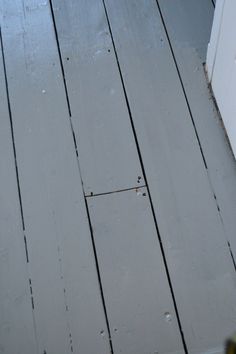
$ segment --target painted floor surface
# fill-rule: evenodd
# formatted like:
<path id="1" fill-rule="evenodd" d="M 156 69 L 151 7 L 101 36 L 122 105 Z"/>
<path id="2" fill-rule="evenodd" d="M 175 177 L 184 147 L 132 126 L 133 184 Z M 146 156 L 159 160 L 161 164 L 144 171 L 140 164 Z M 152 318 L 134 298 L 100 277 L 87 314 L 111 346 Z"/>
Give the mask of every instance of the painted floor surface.
<path id="1" fill-rule="evenodd" d="M 209 40 L 214 9 L 212 0 L 0 0 L 1 49 L 0 54 L 0 348 L 1 354 L 201 354 L 223 354 L 224 339 L 236 330 L 236 165 L 206 81 L 203 65 Z"/>

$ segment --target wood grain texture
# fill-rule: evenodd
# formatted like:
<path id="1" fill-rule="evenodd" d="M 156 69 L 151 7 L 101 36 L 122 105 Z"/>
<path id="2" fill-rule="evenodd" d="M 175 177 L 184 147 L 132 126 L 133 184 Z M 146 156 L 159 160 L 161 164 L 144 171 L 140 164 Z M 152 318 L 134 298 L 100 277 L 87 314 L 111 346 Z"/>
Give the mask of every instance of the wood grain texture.
<path id="1" fill-rule="evenodd" d="M 160 248 L 146 188 L 88 198 L 88 202 L 101 276 L 108 313 L 114 350 L 114 353 L 145 354 L 152 353 L 184 353 L 177 321 Z"/>
<path id="2" fill-rule="evenodd" d="M 234 311 L 236 294 L 235 272 L 211 188 L 181 86 L 158 10 L 156 2 L 151 0 L 125 1 L 106 0 L 105 2 L 131 109 L 148 182 L 164 248 L 186 342 L 190 353 L 202 353 L 212 349 L 215 353 L 222 353 L 222 346 L 225 336 L 234 329 L 235 315 Z"/>
<path id="3" fill-rule="evenodd" d="M 52 353 L 62 354 L 75 353 L 110 353 L 108 337 L 96 270 L 94 257 L 78 166 L 73 141 L 59 61 L 54 31 L 48 2 L 32 0 L 23 1 L 2 1 L 3 17 L 2 30 L 14 130 L 21 191 L 29 256 L 29 268 L 34 300 L 34 311 L 39 349 L 39 353 Z"/>
<path id="4" fill-rule="evenodd" d="M 143 182 L 143 178 L 129 117 L 118 69 L 106 19 L 101 1 L 71 0 L 67 1 L 59 0 L 53 0 L 55 19 L 65 72 L 74 129 L 78 145 L 81 171 L 84 189 L 86 194 L 95 194 L 120 190 L 137 186 Z"/>

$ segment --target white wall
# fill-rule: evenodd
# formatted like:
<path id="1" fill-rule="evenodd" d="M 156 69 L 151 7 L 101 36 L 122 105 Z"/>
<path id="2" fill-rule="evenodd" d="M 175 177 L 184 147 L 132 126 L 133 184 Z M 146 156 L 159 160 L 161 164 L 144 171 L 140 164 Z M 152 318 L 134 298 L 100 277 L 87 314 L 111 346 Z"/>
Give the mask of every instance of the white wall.
<path id="1" fill-rule="evenodd" d="M 211 38 L 208 48 L 207 63 L 208 76 L 211 81 L 213 90 L 230 142 L 235 155 L 236 157 L 236 0 L 218 0 L 217 2 L 212 31 Z"/>

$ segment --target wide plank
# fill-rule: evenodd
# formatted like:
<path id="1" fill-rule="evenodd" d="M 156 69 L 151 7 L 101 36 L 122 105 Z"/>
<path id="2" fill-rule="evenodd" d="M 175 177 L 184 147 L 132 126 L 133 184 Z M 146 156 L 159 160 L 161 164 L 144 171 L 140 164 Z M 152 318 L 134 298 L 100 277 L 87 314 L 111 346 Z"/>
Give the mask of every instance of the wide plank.
<path id="1" fill-rule="evenodd" d="M 34 312 L 39 349 L 39 353 L 49 353 L 65 354 L 72 353 L 102 354 L 110 352 L 108 336 L 97 276 L 93 250 L 76 154 L 74 146 L 54 31 L 48 2 L 39 0 L 12 1 L 2 0 L 3 16 L 2 31 L 14 132 L 18 167 L 29 259 L 29 267 L 34 303 Z"/>
<path id="2" fill-rule="evenodd" d="M 235 235 L 236 225 L 236 163 L 231 151 L 221 122 L 210 94 L 202 63 L 206 58 L 207 45 L 210 38 L 210 34 L 213 14 L 213 8 L 210 1 L 201 0 L 197 1 L 193 0 L 159 0 L 160 6 L 182 80 L 193 118 L 207 165 L 207 170 L 212 189 L 215 195 L 223 225 L 226 239 L 229 241 L 234 258 L 236 259 L 236 239 Z M 176 21 L 176 13 L 179 21 Z"/>
<path id="3" fill-rule="evenodd" d="M 17 185 L 16 173 L 10 122 L 7 99 L 3 61 L 1 44 L 0 47 L 0 99 L 1 103 L 0 108 L 0 185 L 0 283 L 0 353 L 9 354 L 37 354 L 37 346 L 34 328 L 34 324 L 31 301 L 30 288 L 24 239 L 23 228 L 21 219 L 20 206 Z"/>
<path id="4" fill-rule="evenodd" d="M 222 353 L 225 336 L 235 329 L 235 315 L 236 293 L 235 272 L 216 205 L 183 92 L 155 0 L 105 0 L 106 7 L 131 110 L 153 204 L 160 232 L 186 343 L 189 353 L 202 353 L 210 350 L 216 353 Z"/>
<path id="5" fill-rule="evenodd" d="M 101 1 L 93 0 L 89 1 L 85 0 L 52 0 L 53 7 L 67 86 L 73 124 L 78 146 L 81 171 L 84 189 L 87 195 L 121 190 L 138 186 L 143 182 L 143 178 L 139 160 L 130 122 L 128 110 L 125 100 L 116 60 L 102 3 Z"/>
<path id="6" fill-rule="evenodd" d="M 101 272 L 101 277 L 111 331 L 114 353 L 136 354 L 163 353 L 184 353 L 174 307 L 169 286 L 151 209 L 146 187 L 140 189 L 88 198 L 88 203 L 99 265 Z"/>

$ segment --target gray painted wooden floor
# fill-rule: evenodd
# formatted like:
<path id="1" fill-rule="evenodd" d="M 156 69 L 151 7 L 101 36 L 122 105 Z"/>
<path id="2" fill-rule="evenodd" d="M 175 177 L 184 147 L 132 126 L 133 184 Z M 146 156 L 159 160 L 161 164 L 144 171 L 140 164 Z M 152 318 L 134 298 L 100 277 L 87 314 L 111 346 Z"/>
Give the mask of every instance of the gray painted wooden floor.
<path id="1" fill-rule="evenodd" d="M 214 0 L 0 0 L 1 49 L 0 54 L 0 348 L 0 354 L 174 354 L 223 354 L 224 339 L 236 329 L 236 165 L 206 81 L 203 65 L 209 40 L 214 9 Z"/>

